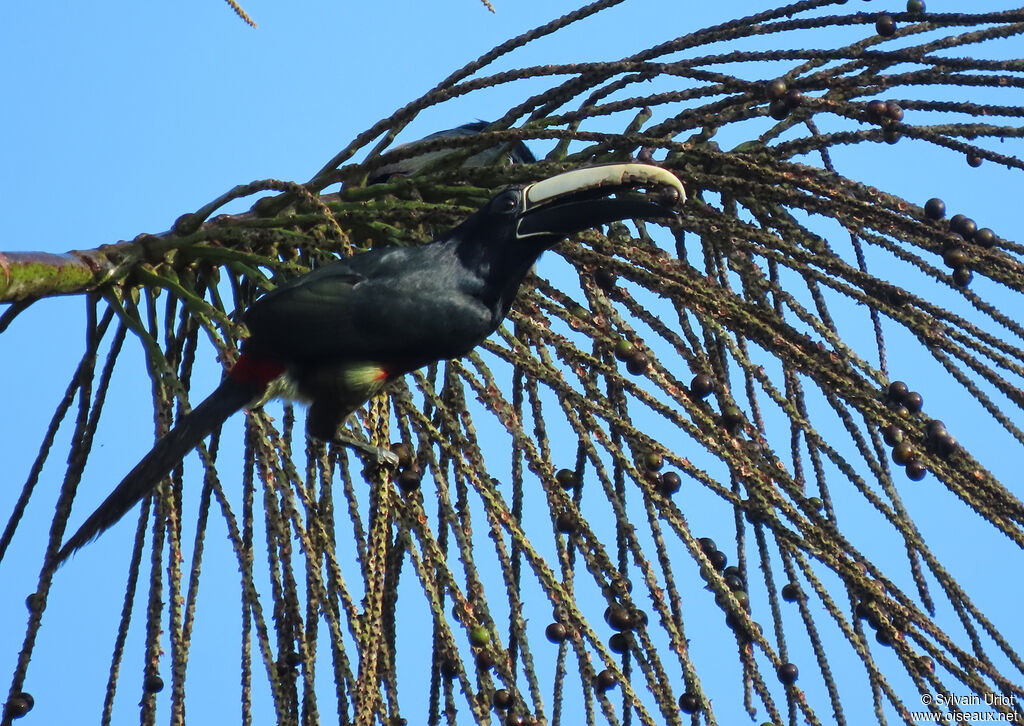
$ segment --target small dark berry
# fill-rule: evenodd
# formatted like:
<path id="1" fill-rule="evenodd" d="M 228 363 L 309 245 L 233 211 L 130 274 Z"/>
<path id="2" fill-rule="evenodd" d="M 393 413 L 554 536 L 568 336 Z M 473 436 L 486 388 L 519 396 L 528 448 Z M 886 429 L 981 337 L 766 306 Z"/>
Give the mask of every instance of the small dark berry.
<path id="1" fill-rule="evenodd" d="M 164 689 L 164 682 L 160 676 L 156 674 L 149 674 L 144 678 L 143 688 L 146 693 L 158 693 Z"/>
<path id="2" fill-rule="evenodd" d="M 887 14 L 881 14 L 876 18 L 875 27 L 877 34 L 883 37 L 890 37 L 896 32 L 896 24 L 893 18 Z"/>
<path id="3" fill-rule="evenodd" d="M 927 469 L 923 463 L 918 460 L 912 460 L 906 465 L 905 470 L 908 477 L 909 478 L 914 481 L 918 481 L 923 480 L 927 473 Z"/>
<path id="4" fill-rule="evenodd" d="M 952 435 L 944 431 L 930 438 L 929 442 L 930 448 L 942 458 L 948 458 L 958 447 L 958 442 Z"/>
<path id="5" fill-rule="evenodd" d="M 614 349 L 614 355 L 617 360 L 624 362 L 631 356 L 635 349 L 635 346 L 630 341 L 623 339 L 619 339 L 616 343 Z"/>
<path id="6" fill-rule="evenodd" d="M 644 465 L 648 471 L 658 471 L 664 466 L 664 458 L 659 452 L 649 452 L 644 459 Z"/>
<path id="7" fill-rule="evenodd" d="M 742 578 L 734 574 L 725 575 L 724 579 L 725 583 L 730 590 L 735 591 L 743 591 L 745 588 L 745 583 Z"/>
<path id="8" fill-rule="evenodd" d="M 32 593 L 26 597 L 25 603 L 27 608 L 30 612 L 35 612 L 41 608 L 43 601 L 42 596 L 38 593 Z"/>
<path id="9" fill-rule="evenodd" d="M 943 218 L 945 214 L 945 203 L 940 198 L 931 198 L 926 203 L 924 209 L 926 218 L 933 220 L 938 220 Z"/>
<path id="10" fill-rule="evenodd" d="M 4 713 L 12 719 L 21 718 L 31 711 L 34 706 L 34 699 L 28 692 L 14 693 L 8 700 L 4 708 Z"/>
<path id="11" fill-rule="evenodd" d="M 513 701 L 511 692 L 508 690 L 503 688 L 495 691 L 492 697 L 492 703 L 495 708 L 503 710 L 511 706 Z"/>
<path id="12" fill-rule="evenodd" d="M 946 265 L 951 268 L 957 268 L 966 266 L 970 260 L 967 253 L 962 247 L 954 247 L 946 250 L 943 254 L 943 260 Z"/>
<path id="13" fill-rule="evenodd" d="M 989 228 L 985 227 L 977 230 L 973 237 L 973 242 L 985 248 L 991 248 L 995 245 L 996 239 L 994 232 Z"/>
<path id="14" fill-rule="evenodd" d="M 824 503 L 822 499 L 818 497 L 811 497 L 807 499 L 807 504 L 817 511 L 820 511 L 824 509 Z"/>
<path id="15" fill-rule="evenodd" d="M 905 418 L 909 417 L 910 413 L 911 413 L 907 406 L 901 404 L 897 406 L 894 410 L 896 414 L 900 417 Z"/>
<path id="16" fill-rule="evenodd" d="M 729 405 L 723 409 L 721 418 L 723 426 L 730 431 L 739 428 L 745 420 L 743 413 L 737 406 Z"/>
<path id="17" fill-rule="evenodd" d="M 910 390 L 903 381 L 894 381 L 889 384 L 889 399 L 898 402 L 902 402 L 903 398 Z"/>
<path id="18" fill-rule="evenodd" d="M 555 526 L 557 531 L 564 534 L 573 534 L 577 529 L 576 518 L 571 514 L 564 512 L 559 514 L 556 518 Z"/>
<path id="19" fill-rule="evenodd" d="M 514 713 L 509 713 L 506 717 L 504 721 L 505 726 L 526 726 L 526 719 L 522 714 Z"/>
<path id="20" fill-rule="evenodd" d="M 723 570 L 727 563 L 728 559 L 725 553 L 716 550 L 708 555 L 708 558 L 713 568 L 717 570 Z"/>
<path id="21" fill-rule="evenodd" d="M 891 456 L 894 462 L 900 465 L 905 465 L 912 461 L 915 457 L 915 453 L 912 446 L 909 442 L 904 442 L 893 448 Z"/>
<path id="22" fill-rule="evenodd" d="M 715 389 L 714 378 L 705 374 L 697 374 L 692 380 L 690 386 L 691 393 L 698 398 L 704 398 L 711 394 Z"/>
<path id="23" fill-rule="evenodd" d="M 563 623 L 553 622 L 546 627 L 545 634 L 548 640 L 553 643 L 562 643 L 568 638 L 569 632 L 568 628 Z"/>
<path id="24" fill-rule="evenodd" d="M 781 79 L 775 79 L 768 84 L 767 89 L 767 96 L 769 100 L 778 100 L 784 98 L 788 92 L 788 87 L 785 81 Z"/>
<path id="25" fill-rule="evenodd" d="M 890 145 L 896 144 L 901 138 L 899 130 L 893 127 L 887 127 L 882 130 L 883 141 Z"/>
<path id="26" fill-rule="evenodd" d="M 856 604 L 854 613 L 857 618 L 862 619 L 868 619 L 872 617 L 872 614 L 867 602 L 862 600 Z"/>
<path id="27" fill-rule="evenodd" d="M 603 268 L 599 268 L 593 272 L 593 278 L 596 285 L 602 290 L 607 293 L 615 288 L 617 281 L 617 276 L 613 273 Z"/>
<path id="28" fill-rule="evenodd" d="M 782 588 L 781 593 L 783 600 L 790 602 L 796 602 L 799 598 L 801 591 L 798 585 L 794 583 L 788 583 Z"/>
<path id="29" fill-rule="evenodd" d="M 482 625 L 477 625 L 470 630 L 469 635 L 469 639 L 471 644 L 476 647 L 483 647 L 489 644 L 491 640 L 490 633 L 486 627 Z"/>
<path id="30" fill-rule="evenodd" d="M 734 597 L 740 605 L 740 606 L 749 611 L 749 597 L 748 593 L 744 590 L 738 590 L 733 592 Z"/>
<path id="31" fill-rule="evenodd" d="M 678 473 L 670 471 L 662 474 L 658 480 L 658 488 L 662 494 L 668 496 L 678 492 L 681 486 L 681 479 Z"/>
<path id="32" fill-rule="evenodd" d="M 903 405 L 908 409 L 910 413 L 916 413 L 921 411 L 923 407 L 923 398 L 921 394 L 914 391 L 910 391 L 903 397 Z"/>
<path id="33" fill-rule="evenodd" d="M 802 104 L 804 99 L 804 95 L 801 91 L 793 89 L 788 92 L 785 97 L 785 101 L 790 108 L 794 108 Z"/>
<path id="34" fill-rule="evenodd" d="M 961 287 L 967 287 L 973 278 L 973 274 L 971 269 L 967 267 L 960 267 L 952 270 L 952 278 L 955 284 Z"/>
<path id="35" fill-rule="evenodd" d="M 878 100 L 877 99 L 868 102 L 865 107 L 867 114 L 875 120 L 879 120 L 885 116 L 886 112 L 886 105 L 884 101 Z"/>
<path id="36" fill-rule="evenodd" d="M 608 641 L 608 648 L 614 652 L 621 654 L 628 652 L 630 647 L 630 637 L 627 633 L 619 632 L 612 635 Z"/>
<path id="37" fill-rule="evenodd" d="M 902 108 L 896 101 L 888 101 L 885 103 L 886 109 L 885 116 L 895 122 L 901 122 L 905 114 Z"/>
<path id="38" fill-rule="evenodd" d="M 969 218 L 962 214 L 957 214 L 950 218 L 949 227 L 951 231 L 960 235 L 966 240 L 971 240 L 977 230 L 977 226 L 973 219 Z"/>
<path id="39" fill-rule="evenodd" d="M 608 609 L 606 616 L 606 620 L 610 626 L 617 631 L 626 631 L 632 629 L 633 625 L 633 620 L 629 612 L 624 607 L 614 606 Z"/>
<path id="40" fill-rule="evenodd" d="M 400 471 L 395 479 L 398 486 L 404 493 L 409 494 L 419 489 L 421 481 L 421 474 L 416 470 L 411 468 Z"/>
<path id="41" fill-rule="evenodd" d="M 791 109 L 784 99 L 777 99 L 770 102 L 768 112 L 770 117 L 776 120 L 782 120 L 788 117 Z"/>
<path id="42" fill-rule="evenodd" d="M 797 666 L 791 663 L 785 663 L 780 665 L 777 672 L 779 680 L 784 684 L 788 685 L 793 683 L 797 680 L 799 672 Z"/>
<path id="43" fill-rule="evenodd" d="M 634 351 L 629 357 L 626 362 L 627 371 L 631 374 L 635 375 L 639 375 L 643 373 L 648 369 L 649 361 L 646 355 L 641 351 Z"/>
<path id="44" fill-rule="evenodd" d="M 475 662 L 479 670 L 486 671 L 491 669 L 495 664 L 494 656 L 488 650 L 480 650 L 475 655 Z"/>
<path id="45" fill-rule="evenodd" d="M 694 694 L 688 691 L 680 696 L 678 702 L 680 710 L 689 714 L 695 713 L 699 708 L 699 700 L 696 694 Z"/>
<path id="46" fill-rule="evenodd" d="M 900 427 L 894 424 L 886 425 L 882 430 L 883 439 L 888 446 L 895 446 L 901 443 L 904 438 L 904 432 Z"/>
<path id="47" fill-rule="evenodd" d="M 660 186 L 655 193 L 655 201 L 663 207 L 674 207 L 678 205 L 680 200 L 680 196 L 678 190 L 669 186 Z"/>
<path id="48" fill-rule="evenodd" d="M 897 380 L 890 383 L 887 390 L 887 394 L 890 400 L 901 404 L 904 396 L 909 392 L 909 388 L 905 382 Z"/>
<path id="49" fill-rule="evenodd" d="M 706 537 L 702 537 L 697 540 L 700 547 L 706 556 L 710 557 L 710 555 L 718 549 L 713 539 Z"/>
<path id="50" fill-rule="evenodd" d="M 561 488 L 565 490 L 572 490 L 578 486 L 579 481 L 574 471 L 566 468 L 564 468 L 557 471 L 555 475 L 556 481 Z"/>
<path id="51" fill-rule="evenodd" d="M 617 684 L 617 680 L 613 672 L 609 669 L 604 669 L 597 674 L 594 681 L 594 688 L 600 692 L 605 692 L 611 689 Z"/>
<path id="52" fill-rule="evenodd" d="M 923 13 L 925 10 L 925 3 L 921 0 L 908 0 L 907 5 L 907 11 L 911 13 Z"/>
<path id="53" fill-rule="evenodd" d="M 935 450 L 942 458 L 947 458 L 958 449 L 958 444 L 957 439 L 947 432 L 939 436 L 936 436 L 932 443 Z"/>
<path id="54" fill-rule="evenodd" d="M 925 426 L 925 434 L 930 439 L 946 434 L 947 430 L 944 422 L 938 419 L 932 419 L 927 422 Z"/>
<path id="55" fill-rule="evenodd" d="M 981 156 L 974 152 L 968 152 L 966 157 L 967 163 L 970 167 L 975 168 L 980 167 L 983 161 Z"/>
<path id="56" fill-rule="evenodd" d="M 448 656 L 441 660 L 439 664 L 439 669 L 441 676 L 447 679 L 452 679 L 458 676 L 459 672 L 460 663 L 457 658 Z"/>

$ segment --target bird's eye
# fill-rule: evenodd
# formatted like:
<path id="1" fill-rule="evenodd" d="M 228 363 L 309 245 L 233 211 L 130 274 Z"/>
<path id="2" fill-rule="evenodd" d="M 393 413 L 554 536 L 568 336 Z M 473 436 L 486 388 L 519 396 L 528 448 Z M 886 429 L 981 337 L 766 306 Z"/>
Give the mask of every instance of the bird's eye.
<path id="1" fill-rule="evenodd" d="M 519 204 L 519 194 L 514 190 L 507 190 L 494 199 L 493 206 L 494 211 L 499 212 L 511 212 L 518 208 Z"/>

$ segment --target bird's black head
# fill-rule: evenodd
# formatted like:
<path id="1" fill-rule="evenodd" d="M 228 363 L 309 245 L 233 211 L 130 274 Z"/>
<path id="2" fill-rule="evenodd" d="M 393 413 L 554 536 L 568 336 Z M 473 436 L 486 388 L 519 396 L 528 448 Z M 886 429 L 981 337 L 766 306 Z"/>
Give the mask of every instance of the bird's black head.
<path id="1" fill-rule="evenodd" d="M 574 170 L 525 186 L 510 187 L 494 197 L 481 209 L 451 233 L 451 238 L 457 240 L 463 264 L 472 269 L 485 281 L 490 291 L 499 293 L 498 305 L 506 310 L 523 277 L 541 253 L 573 233 L 615 221 L 637 218 L 668 219 L 677 215 L 672 207 L 686 199 L 683 185 L 673 174 L 656 166 L 632 163 L 607 165 Z M 637 189 L 645 189 L 646 195 L 636 194 Z"/>

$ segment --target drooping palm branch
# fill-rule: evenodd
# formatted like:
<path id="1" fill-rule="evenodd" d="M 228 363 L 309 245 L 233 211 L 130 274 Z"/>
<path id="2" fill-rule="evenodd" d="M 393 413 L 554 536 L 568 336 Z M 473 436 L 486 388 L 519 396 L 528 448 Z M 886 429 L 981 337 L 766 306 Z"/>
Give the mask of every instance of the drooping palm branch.
<path id="1" fill-rule="evenodd" d="M 49 554 L 59 546 L 122 343 L 134 335 L 146 348 L 159 433 L 187 400 L 193 366 L 214 356 L 230 362 L 240 330 L 230 316 L 271 283 L 369 245 L 418 244 L 464 217 L 498 188 L 575 165 L 650 158 L 683 178 L 691 197 L 676 228 L 618 225 L 572 239 L 546 258 L 504 328 L 470 357 L 421 371 L 368 407 L 357 433 L 378 444 L 402 443 L 399 471 L 368 467 L 349 453 L 302 440 L 291 407 L 254 410 L 247 417 L 242 485 L 217 476 L 217 436 L 202 456 L 207 470 L 198 507 L 182 491 L 201 486 L 179 472 L 140 516 L 103 714 L 109 721 L 139 580 L 149 574 L 142 721 L 153 723 L 157 698 L 170 698 L 173 722 L 183 722 L 193 624 L 201 609 L 217 605 L 198 595 L 204 557 L 224 544 L 205 539 L 208 517 L 223 518 L 241 571 L 243 721 L 264 722 L 251 703 L 268 697 L 280 723 L 387 723 L 521 721 L 633 723 L 732 722 L 743 712 L 772 723 L 914 722 L 913 711 L 949 711 L 935 694 L 975 695 L 1000 713 L 1020 715 L 1024 663 L 1014 647 L 1015 623 L 989 621 L 934 548 L 921 492 L 956 508 L 965 525 L 951 537 L 999 531 L 1006 562 L 1018 561 L 1024 541 L 1024 506 L 1004 468 L 955 439 L 995 438 L 1009 459 L 1021 455 L 1024 355 L 1022 250 L 1009 231 L 942 217 L 924 178 L 921 199 L 904 199 L 843 176 L 851 151 L 884 159 L 885 144 L 906 144 L 1020 172 L 1022 59 L 982 60 L 960 55 L 989 40 L 1004 59 L 1024 29 L 1024 9 L 988 15 L 903 13 L 886 18 L 864 13 L 833 14 L 832 2 L 800 2 L 663 42 L 624 59 L 483 73 L 492 61 L 614 4 L 601 1 L 502 45 L 359 136 L 305 185 L 269 180 L 236 188 L 161 234 L 65 256 L 6 255 L 0 333 L 42 296 L 81 293 L 89 306 L 88 345 L 0 541 L 0 561 L 13 536 L 27 536 L 22 516 L 50 454 L 55 432 L 78 401 L 69 463 L 49 537 Z M 406 124 L 427 108 L 524 79 L 549 84 L 515 104 L 484 134 L 433 139 L 381 157 Z M 24 706 L 23 690 L 45 695 L 29 665 L 54 577 L 43 564 L 6 717 Z M 522 140 L 550 151 L 537 165 L 460 167 L 476 151 Z M 437 149 L 453 152 L 417 176 L 364 188 L 366 176 L 386 162 Z M 214 216 L 228 201 L 271 191 L 246 214 Z M 940 426 L 938 391 L 970 407 Z M 762 37 L 775 38 L 778 50 L 756 50 Z M 172 646 L 161 655 L 161 629 Z"/>

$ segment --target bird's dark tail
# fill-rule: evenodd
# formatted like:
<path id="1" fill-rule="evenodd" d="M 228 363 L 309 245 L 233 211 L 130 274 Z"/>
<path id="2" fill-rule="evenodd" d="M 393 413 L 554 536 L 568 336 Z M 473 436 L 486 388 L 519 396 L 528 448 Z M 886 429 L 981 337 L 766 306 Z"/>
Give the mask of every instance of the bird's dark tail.
<path id="1" fill-rule="evenodd" d="M 99 507 L 64 545 L 58 554 L 55 565 L 61 564 L 72 554 L 118 521 L 158 484 L 185 455 L 227 418 L 259 395 L 260 390 L 253 386 L 241 384 L 228 376 L 217 389 L 193 410 L 179 419 L 177 425 L 157 442 L 152 449 L 127 475 Z"/>

